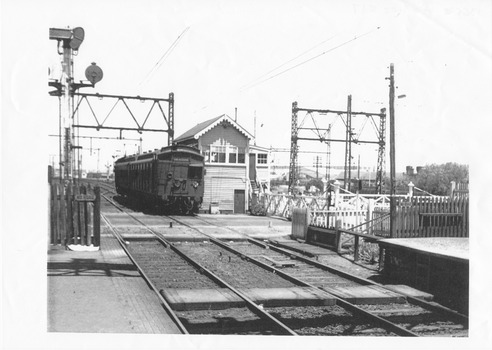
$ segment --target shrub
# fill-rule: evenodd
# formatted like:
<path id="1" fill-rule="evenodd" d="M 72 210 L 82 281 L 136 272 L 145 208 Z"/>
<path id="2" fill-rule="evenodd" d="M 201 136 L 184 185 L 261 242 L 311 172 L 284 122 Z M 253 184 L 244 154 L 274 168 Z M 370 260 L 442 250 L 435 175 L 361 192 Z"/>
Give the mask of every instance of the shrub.
<path id="1" fill-rule="evenodd" d="M 266 214 L 266 209 L 263 204 L 258 203 L 254 205 L 253 205 L 251 209 L 251 215 L 258 216 L 265 216 Z"/>

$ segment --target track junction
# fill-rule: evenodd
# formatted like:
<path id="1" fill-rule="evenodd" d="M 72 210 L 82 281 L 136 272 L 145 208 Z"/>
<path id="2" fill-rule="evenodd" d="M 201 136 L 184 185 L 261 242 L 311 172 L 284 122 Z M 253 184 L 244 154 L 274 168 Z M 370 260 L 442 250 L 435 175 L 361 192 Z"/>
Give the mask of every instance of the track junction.
<path id="1" fill-rule="evenodd" d="M 343 271 L 327 264 L 329 254 L 313 253 L 317 249 L 305 249 L 303 255 L 298 247 L 308 245 L 285 240 L 281 231 L 272 237 L 258 235 L 253 239 L 247 227 L 222 224 L 212 216 L 163 216 L 135 211 L 119 204 L 111 186 L 105 186 L 101 193 L 106 202 L 101 203 L 101 219 L 111 230 L 147 282 L 159 296 L 161 302 L 183 333 L 202 334 L 340 335 L 425 336 L 468 336 L 468 317 L 428 301 L 431 296 L 398 286 L 385 286 Z"/>

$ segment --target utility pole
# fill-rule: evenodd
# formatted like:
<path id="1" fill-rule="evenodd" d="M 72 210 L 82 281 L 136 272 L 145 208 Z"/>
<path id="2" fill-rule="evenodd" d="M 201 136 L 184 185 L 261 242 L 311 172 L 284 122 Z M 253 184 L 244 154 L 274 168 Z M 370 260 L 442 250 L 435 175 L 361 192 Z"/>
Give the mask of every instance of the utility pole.
<path id="1" fill-rule="evenodd" d="M 319 177 L 319 167 L 321 166 L 322 162 L 321 156 L 315 156 L 314 159 L 314 166 L 316 170 L 316 179 L 320 178 Z"/>
<path id="2" fill-rule="evenodd" d="M 254 144 L 256 147 L 256 109 L 254 112 Z"/>
<path id="3" fill-rule="evenodd" d="M 327 141 L 327 150 L 326 169 L 325 176 L 329 184 L 330 179 L 330 175 L 331 157 L 331 145 L 330 141 Z M 331 125 L 329 125 L 327 131 L 327 136 L 329 140 L 331 137 Z"/>
<path id="4" fill-rule="evenodd" d="M 351 112 L 351 108 L 352 96 L 350 95 L 348 96 L 347 109 L 346 134 L 346 146 L 344 180 L 344 189 L 350 191 L 351 173 L 351 157 L 352 159 L 351 152 L 352 134 L 351 121 L 352 117 Z"/>
<path id="5" fill-rule="evenodd" d="M 390 79 L 389 100 L 390 128 L 390 237 L 393 237 L 394 233 L 394 227 L 396 210 L 395 195 L 395 129 L 395 123 L 394 102 L 395 94 L 394 71 L 394 65 L 392 62 L 390 65 L 390 74 L 389 81 Z"/>

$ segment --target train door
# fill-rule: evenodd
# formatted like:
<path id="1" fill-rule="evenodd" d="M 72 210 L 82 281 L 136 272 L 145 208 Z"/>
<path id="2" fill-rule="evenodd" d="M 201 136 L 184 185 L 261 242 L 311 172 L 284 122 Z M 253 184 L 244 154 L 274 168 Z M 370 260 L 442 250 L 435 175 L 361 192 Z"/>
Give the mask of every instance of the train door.
<path id="1" fill-rule="evenodd" d="M 234 213 L 240 214 L 244 214 L 245 212 L 245 190 L 234 190 Z"/>

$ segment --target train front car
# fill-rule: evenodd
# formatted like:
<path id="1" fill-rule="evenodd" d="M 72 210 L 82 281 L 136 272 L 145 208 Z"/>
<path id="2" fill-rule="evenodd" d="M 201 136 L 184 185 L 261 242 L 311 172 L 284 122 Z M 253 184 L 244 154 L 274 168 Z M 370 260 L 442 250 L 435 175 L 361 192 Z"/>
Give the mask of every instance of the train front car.
<path id="1" fill-rule="evenodd" d="M 203 176 L 204 168 L 204 158 L 197 149 L 189 146 L 173 145 L 174 146 L 162 148 L 157 155 L 157 192 L 164 205 L 164 212 L 187 214 L 198 213 L 200 207 L 202 202 L 204 190 Z"/>

